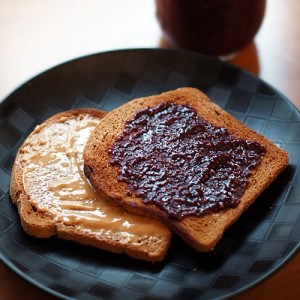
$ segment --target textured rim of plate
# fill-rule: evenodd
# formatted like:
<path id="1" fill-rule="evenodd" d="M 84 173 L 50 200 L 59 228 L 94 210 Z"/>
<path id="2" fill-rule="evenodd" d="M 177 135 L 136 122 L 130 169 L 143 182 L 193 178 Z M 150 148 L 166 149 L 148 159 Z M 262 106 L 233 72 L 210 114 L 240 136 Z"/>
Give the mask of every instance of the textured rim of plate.
<path id="1" fill-rule="evenodd" d="M 65 66 L 81 60 L 90 58 L 94 56 L 102 56 L 106 54 L 147 51 L 152 52 L 175 52 L 180 53 L 183 55 L 193 55 L 206 58 L 218 60 L 219 59 L 202 54 L 180 49 L 149 48 L 129 48 L 127 49 L 109 50 L 107 51 L 85 55 L 72 59 L 49 68 L 42 72 L 30 78 L 15 88 L 12 92 L 8 94 L 0 104 L 0 108 L 9 101 L 9 98 L 16 92 L 21 89 L 29 83 L 47 73 L 64 67 Z M 217 299 L 224 299 L 230 297 L 236 296 L 256 285 L 260 283 L 283 267 L 287 261 L 296 254 L 300 247 L 300 239 L 298 243 L 290 253 L 284 257 L 280 263 L 276 267 L 272 267 L 269 271 L 255 280 L 237 290 L 230 292 L 223 296 L 216 298 Z M 59 293 L 27 275 L 16 267 L 7 257 L 0 251 L 0 259 L 5 265 L 26 281 L 43 291 L 62 299 L 74 299 L 63 294 Z M 299 113 L 298 109 L 288 98 L 275 88 L 257 76 L 239 67 L 223 61 L 220 63 L 230 66 L 235 69 L 246 74 L 250 74 L 258 79 L 276 93 L 282 100 L 286 101 L 294 108 L 297 113 Z"/>

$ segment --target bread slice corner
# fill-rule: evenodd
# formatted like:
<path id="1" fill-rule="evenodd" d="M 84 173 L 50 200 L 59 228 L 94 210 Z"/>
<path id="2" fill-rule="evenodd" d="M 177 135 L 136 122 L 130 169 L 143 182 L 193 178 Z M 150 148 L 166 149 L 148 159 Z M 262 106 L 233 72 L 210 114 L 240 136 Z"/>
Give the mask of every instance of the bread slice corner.
<path id="1" fill-rule="evenodd" d="M 280 148 L 263 136 L 248 127 L 214 103 L 203 92 L 194 88 L 186 87 L 170 91 L 161 94 L 132 100 L 111 112 L 106 116 L 90 137 L 84 151 L 84 167 L 85 173 L 94 187 L 109 196 L 131 213 L 156 218 L 168 226 L 193 248 L 199 251 L 212 251 L 215 247 L 227 228 L 233 224 L 242 214 L 288 165 L 288 153 Z M 187 105 L 195 110 L 197 114 L 215 126 L 219 126 L 227 129 L 229 133 L 236 137 L 260 143 L 267 150 L 261 162 L 252 172 L 246 189 L 240 200 L 239 205 L 233 208 L 207 214 L 200 217 L 192 216 L 187 216 L 180 220 L 173 219 L 164 211 L 152 204 L 145 204 L 142 199 L 134 194 L 128 195 L 128 183 L 118 181 L 118 167 L 110 163 L 109 149 L 113 146 L 117 138 L 122 132 L 127 121 L 131 119 L 139 110 L 155 107 L 164 102 L 171 102 L 183 105 Z"/>
<path id="2" fill-rule="evenodd" d="M 90 133 L 107 113 L 96 109 L 83 108 L 70 110 L 54 115 L 37 127 L 28 137 L 20 148 L 16 156 L 11 175 L 10 186 L 10 194 L 12 202 L 16 205 L 22 226 L 27 234 L 39 238 L 48 238 L 52 236 L 95 247 L 115 253 L 123 253 L 131 257 L 151 262 L 162 261 L 166 256 L 170 243 L 172 234 L 170 230 L 159 222 L 145 217 L 133 216 L 111 202 L 107 196 L 101 195 L 92 189 L 83 174 L 83 162 L 82 158 L 84 145 Z M 80 199 L 79 193 L 85 194 L 84 199 Z M 131 225 L 132 229 L 128 229 Z"/>

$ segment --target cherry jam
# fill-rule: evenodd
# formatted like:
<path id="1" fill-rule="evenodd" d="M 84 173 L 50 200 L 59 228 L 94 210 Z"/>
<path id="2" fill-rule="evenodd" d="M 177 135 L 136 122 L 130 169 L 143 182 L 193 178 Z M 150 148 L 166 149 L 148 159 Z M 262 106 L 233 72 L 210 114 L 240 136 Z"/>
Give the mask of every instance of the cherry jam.
<path id="1" fill-rule="evenodd" d="M 265 152 L 264 148 L 258 142 L 237 138 L 230 134 L 226 128 L 216 126 L 203 119 L 190 107 L 169 102 L 165 102 L 157 106 L 137 112 L 133 118 L 126 123 L 123 131 L 109 151 L 112 165 L 118 166 L 118 180 L 128 184 L 129 193 L 134 193 L 143 200 L 145 204 L 154 204 L 166 212 L 171 218 L 180 219 L 188 215 L 201 216 L 208 213 L 236 207 L 239 203 L 247 185 L 251 170 L 259 164 Z"/>

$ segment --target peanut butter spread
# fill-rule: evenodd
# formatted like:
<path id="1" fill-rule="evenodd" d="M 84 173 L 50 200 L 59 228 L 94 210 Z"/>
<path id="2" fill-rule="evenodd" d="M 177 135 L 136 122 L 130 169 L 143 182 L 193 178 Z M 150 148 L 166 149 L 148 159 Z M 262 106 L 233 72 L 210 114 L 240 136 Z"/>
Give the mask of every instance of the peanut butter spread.
<path id="1" fill-rule="evenodd" d="M 21 153 L 22 159 L 20 164 L 24 164 L 23 180 L 24 188 L 32 204 L 39 210 L 51 215 L 58 222 L 78 228 L 90 234 L 118 235 L 119 240 L 137 242 L 140 236 L 154 236 L 163 235 L 167 229 L 157 221 L 151 219 L 128 214 L 118 207 L 108 203 L 109 199 L 105 199 L 94 191 L 83 173 L 83 150 L 91 132 L 99 123 L 99 119 L 86 115 L 82 115 L 74 118 L 62 118 L 59 122 L 37 127 L 22 149 Z"/>

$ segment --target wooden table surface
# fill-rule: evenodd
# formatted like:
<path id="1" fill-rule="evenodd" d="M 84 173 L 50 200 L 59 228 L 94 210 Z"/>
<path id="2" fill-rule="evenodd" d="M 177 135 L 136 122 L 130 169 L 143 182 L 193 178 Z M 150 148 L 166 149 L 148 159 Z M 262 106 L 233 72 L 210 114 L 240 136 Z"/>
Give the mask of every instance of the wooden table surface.
<path id="1" fill-rule="evenodd" d="M 155 8 L 153 0 L 132 0 L 128 1 L 120 0 L 90 0 L 86 1 L 72 0 L 11 0 L 0 2 L 0 35 L 1 39 L 0 54 L 0 101 L 15 89 L 30 78 L 47 69 L 68 60 L 84 55 L 108 50 L 125 48 L 158 47 L 164 46 L 161 37 L 161 32 L 155 17 Z M 254 41 L 239 54 L 232 62 L 259 76 L 287 96 L 296 107 L 300 108 L 300 61 L 298 57 L 300 52 L 300 0 L 268 0 L 266 15 L 262 26 Z M 274 274 L 259 284 L 233 299 L 300 299 L 300 250 L 288 262 Z M 51 300 L 56 299 L 28 283 L 22 279 L 1 263 L 0 268 L 0 298 L 8 300 L 16 299 L 31 300 L 40 299 Z"/>

